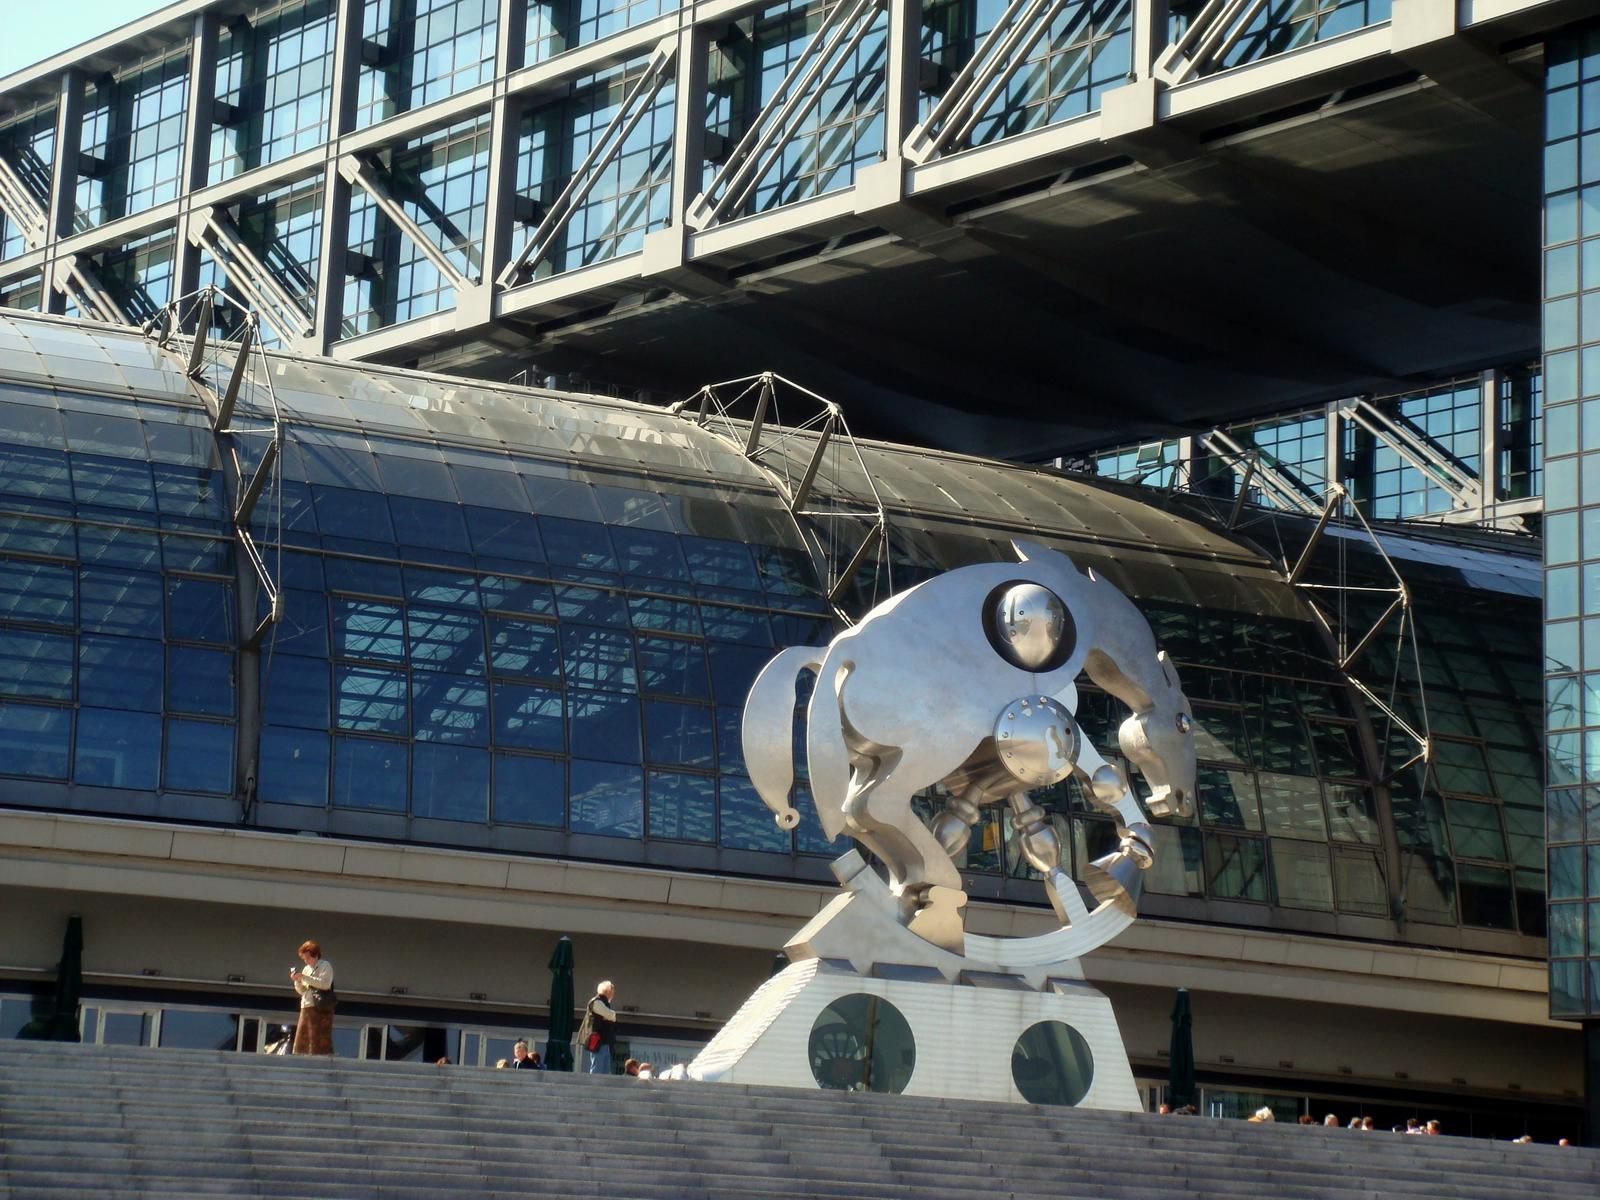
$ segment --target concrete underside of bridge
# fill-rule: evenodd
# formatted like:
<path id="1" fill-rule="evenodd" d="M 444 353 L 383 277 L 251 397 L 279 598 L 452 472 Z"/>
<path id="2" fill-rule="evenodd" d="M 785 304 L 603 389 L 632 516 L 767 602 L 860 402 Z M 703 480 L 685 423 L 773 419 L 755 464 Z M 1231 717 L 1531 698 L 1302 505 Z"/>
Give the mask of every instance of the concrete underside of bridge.
<path id="1" fill-rule="evenodd" d="M 1203 114 L 1210 127 L 1183 131 L 1169 118 L 1143 138 L 1095 143 L 861 213 L 810 224 L 798 221 L 678 272 L 670 288 L 652 276 L 597 300 L 591 293 L 554 320 L 545 309 L 504 316 L 475 332 L 439 332 L 371 356 L 453 372 L 501 376 L 526 366 L 674 397 L 707 382 L 775 369 L 845 402 L 857 432 L 998 456 L 1035 458 L 1282 409 L 1370 391 L 1397 390 L 1432 377 L 1538 354 L 1539 100 L 1539 56 L 1452 91 L 1426 78 L 1350 80 L 1344 91 L 1301 99 L 1270 117 L 1228 122 L 1228 111 Z"/>

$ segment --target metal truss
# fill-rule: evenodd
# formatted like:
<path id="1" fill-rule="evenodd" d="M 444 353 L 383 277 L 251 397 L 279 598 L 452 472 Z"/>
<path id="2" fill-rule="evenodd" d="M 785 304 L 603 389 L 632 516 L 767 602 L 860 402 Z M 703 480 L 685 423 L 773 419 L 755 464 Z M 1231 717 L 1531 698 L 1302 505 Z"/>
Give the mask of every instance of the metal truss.
<path id="1" fill-rule="evenodd" d="M 312 318 L 295 298 L 283 287 L 269 267 L 246 246 L 232 222 L 221 208 L 212 207 L 190 224 L 190 237 L 194 244 L 206 250 L 221 266 L 231 287 L 237 289 L 251 304 L 240 306 L 242 310 L 253 307 L 252 317 L 266 312 L 273 330 L 285 343 L 304 349 L 314 349 Z"/>
<path id="2" fill-rule="evenodd" d="M 677 37 L 663 39 L 653 51 L 641 75 L 624 96 L 617 111 L 573 173 L 561 193 L 545 212 L 536 229 L 495 280 L 501 287 L 511 287 L 524 280 L 550 255 L 578 209 L 582 206 L 607 167 L 620 156 L 632 132 L 653 107 L 660 92 L 672 78 L 678 44 Z"/>
<path id="3" fill-rule="evenodd" d="M 1067 26 L 1057 37 L 1069 41 L 1088 23 L 1093 12 L 1125 1 L 1115 0 L 1098 6 L 1089 0 L 1012 0 L 955 78 L 926 119 L 911 130 L 902 151 L 912 163 L 925 163 L 944 153 L 964 148 L 976 124 L 994 110 L 1014 76 L 1026 63 L 1035 46 L 1050 33 L 1053 22 L 1066 7 L 1077 4 Z"/>
<path id="4" fill-rule="evenodd" d="M 0 153 L 0 210 L 3 210 L 8 221 L 20 230 L 25 244 L 30 249 L 36 249 L 44 245 L 48 239 L 48 215 L 46 209 L 3 153 Z"/>
<path id="5" fill-rule="evenodd" d="M 883 0 L 836 0 L 824 13 L 815 33 L 811 36 L 770 98 L 704 190 L 689 203 L 684 215 L 685 225 L 694 230 L 706 230 L 727 215 L 738 215 L 747 198 L 779 160 L 801 124 L 847 64 L 882 12 Z"/>
<path id="6" fill-rule="evenodd" d="M 1334 482 L 1327 491 L 1324 506 L 1310 536 L 1291 567 L 1285 559 L 1285 577 L 1334 640 L 1339 671 L 1349 685 L 1356 689 L 1388 722 L 1379 744 L 1385 762 L 1390 742 L 1396 734 L 1414 744 L 1414 752 L 1399 765 L 1390 769 L 1378 783 L 1385 784 L 1415 763 L 1432 763 L 1433 749 L 1410 590 L 1382 544 L 1343 486 Z M 1349 580 L 1341 544 L 1336 578 L 1330 582 L 1313 582 L 1308 579 L 1315 555 L 1332 519 L 1346 512 L 1354 520 L 1342 522 L 1353 530 L 1358 528 L 1365 541 L 1377 552 L 1393 582 L 1387 586 L 1355 585 Z M 1358 662 L 1384 632 L 1393 627 L 1397 640 L 1394 678 L 1389 682 L 1387 699 L 1381 696 L 1355 672 Z M 1417 695 L 1421 729 L 1416 728 L 1395 710 L 1402 665 L 1410 666 L 1413 675 L 1407 682 Z M 1348 622 L 1350 599 L 1390 596 L 1390 602 L 1373 622 Z"/>
<path id="7" fill-rule="evenodd" d="M 1247 448 L 1219 427 L 1196 439 L 1197 444 L 1215 456 L 1239 477 L 1235 504 L 1227 523 L 1230 529 L 1237 525 L 1252 486 L 1272 502 L 1273 507 L 1312 516 L 1320 511 L 1314 497 L 1305 490 L 1300 483 L 1256 448 Z"/>
<path id="8" fill-rule="evenodd" d="M 782 498 L 825 585 L 827 601 L 840 619 L 852 625 L 857 617 L 842 605 L 867 563 L 873 562 L 873 581 L 866 608 L 893 593 L 891 561 L 887 552 L 887 515 L 869 471 L 838 404 L 773 373 L 769 372 L 706 386 L 668 411 L 695 422 L 731 445 L 764 473 Z M 784 425 L 781 405 L 811 410 L 798 424 Z M 841 481 L 851 465 L 866 483 L 862 496 Z"/>
<path id="9" fill-rule="evenodd" d="M 1389 416 L 1366 399 L 1358 399 L 1339 410 L 1341 416 L 1364 429 L 1393 450 L 1404 460 L 1450 496 L 1455 512 L 1436 519 L 1481 520 L 1485 494 L 1477 476 L 1404 420 Z"/>
<path id="10" fill-rule="evenodd" d="M 1152 71 L 1157 79 L 1171 86 L 1182 84 L 1215 70 L 1266 6 L 1268 0 L 1208 0 L 1191 19 L 1183 34 L 1160 54 Z"/>
<path id="11" fill-rule="evenodd" d="M 186 374 L 196 382 L 211 419 L 213 435 L 231 480 L 233 500 L 230 516 L 233 536 L 266 602 L 265 615 L 257 623 L 254 613 L 246 613 L 240 628 L 252 629 L 242 646 L 253 650 L 282 615 L 282 491 L 281 462 L 285 425 L 272 382 L 272 371 L 261 344 L 259 315 L 239 300 L 212 286 L 166 304 L 144 327 L 144 332 L 181 361 Z M 219 333 L 217 326 L 235 313 L 240 314 L 227 333 Z M 180 330 L 193 326 L 194 333 L 186 348 L 181 343 Z M 252 528 L 253 521 L 266 528 L 265 544 L 258 540 Z"/>
<path id="12" fill-rule="evenodd" d="M 392 194 L 373 162 L 363 157 L 345 155 L 339 159 L 339 170 L 341 177 L 367 194 L 396 228 L 423 253 L 455 290 L 460 291 L 475 285 L 479 281 L 463 274 L 450 257 L 410 215 Z M 481 255 L 468 237 L 452 236 L 452 242 L 467 256 L 469 263 L 481 264 Z M 440 225 L 450 232 L 440 213 Z"/>
<path id="13" fill-rule="evenodd" d="M 78 255 L 72 254 L 58 260 L 49 271 L 51 286 L 70 300 L 78 310 L 90 318 L 120 324 L 129 323 L 122 308 L 104 286 L 92 268 Z M 21 231 L 24 243 L 31 251 L 43 248 L 48 242 L 48 214 L 43 204 L 4 155 L 0 153 L 0 206 L 9 221 Z"/>

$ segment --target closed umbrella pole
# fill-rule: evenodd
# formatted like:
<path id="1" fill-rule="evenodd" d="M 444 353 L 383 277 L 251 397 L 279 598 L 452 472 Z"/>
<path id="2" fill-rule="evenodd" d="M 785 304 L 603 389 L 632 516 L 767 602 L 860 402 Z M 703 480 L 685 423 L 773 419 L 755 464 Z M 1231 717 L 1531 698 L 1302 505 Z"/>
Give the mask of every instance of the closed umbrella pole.
<path id="1" fill-rule="evenodd" d="M 573 1071 L 572 1039 L 574 1026 L 574 956 L 570 937 L 563 935 L 558 941 L 548 963 L 552 978 L 549 1005 L 548 1038 L 545 1047 L 545 1062 L 547 1070 Z"/>
<path id="2" fill-rule="evenodd" d="M 1195 1103 L 1196 1088 L 1191 1009 L 1189 991 L 1178 987 L 1171 1015 L 1172 1030 L 1169 1057 L 1169 1076 L 1168 1101 L 1174 1110 Z"/>
<path id="3" fill-rule="evenodd" d="M 80 1040 L 79 1010 L 82 990 L 82 959 L 83 937 L 81 916 L 73 913 L 69 918 L 63 940 L 62 955 L 57 967 L 54 995 L 50 998 L 40 997 L 34 1001 L 32 1018 L 17 1034 L 20 1039 L 76 1042 Z"/>

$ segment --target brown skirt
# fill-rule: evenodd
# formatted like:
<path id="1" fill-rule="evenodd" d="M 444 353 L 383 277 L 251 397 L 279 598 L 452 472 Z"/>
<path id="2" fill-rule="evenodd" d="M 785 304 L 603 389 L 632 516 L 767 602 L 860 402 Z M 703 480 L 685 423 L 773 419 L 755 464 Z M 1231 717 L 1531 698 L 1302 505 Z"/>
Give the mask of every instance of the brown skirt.
<path id="1" fill-rule="evenodd" d="M 332 1035 L 333 1014 L 320 1012 L 312 1007 L 303 1007 L 300 1011 L 299 1022 L 296 1028 L 292 1049 L 294 1055 L 333 1055 Z"/>

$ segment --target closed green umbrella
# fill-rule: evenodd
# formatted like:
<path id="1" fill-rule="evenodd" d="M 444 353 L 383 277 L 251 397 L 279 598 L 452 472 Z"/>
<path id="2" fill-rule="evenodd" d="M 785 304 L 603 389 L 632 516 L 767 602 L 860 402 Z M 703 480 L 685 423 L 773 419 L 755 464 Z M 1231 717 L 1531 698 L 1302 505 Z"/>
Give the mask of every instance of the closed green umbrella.
<path id="1" fill-rule="evenodd" d="M 572 1039 L 574 1026 L 574 956 L 570 937 L 563 935 L 558 941 L 548 963 L 552 976 L 549 1006 L 548 1039 L 545 1048 L 545 1065 L 548 1070 L 573 1071 Z"/>
<path id="2" fill-rule="evenodd" d="M 54 999 L 35 1001 L 32 1019 L 16 1035 L 21 1039 L 75 1042 L 80 1041 L 79 1010 L 82 987 L 82 956 L 83 940 L 81 915 L 73 914 L 69 918 L 63 941 L 62 957 L 58 963 Z"/>
<path id="3" fill-rule="evenodd" d="M 1189 991 L 1178 987 L 1171 1015 L 1172 1029 L 1170 1046 L 1168 1100 L 1173 1110 L 1195 1103 L 1196 1087 L 1191 1011 Z"/>

